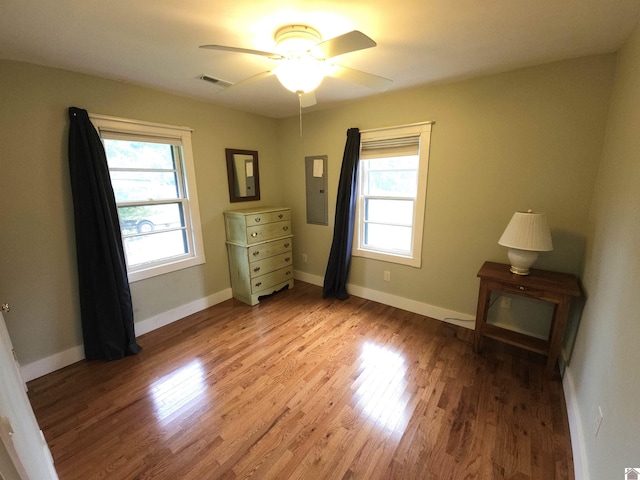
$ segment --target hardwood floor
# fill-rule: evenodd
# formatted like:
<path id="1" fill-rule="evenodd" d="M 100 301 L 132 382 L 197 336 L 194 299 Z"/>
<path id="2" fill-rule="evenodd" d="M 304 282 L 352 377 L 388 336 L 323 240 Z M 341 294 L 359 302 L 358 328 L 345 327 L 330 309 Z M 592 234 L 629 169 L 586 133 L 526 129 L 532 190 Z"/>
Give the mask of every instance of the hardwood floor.
<path id="1" fill-rule="evenodd" d="M 83 361 L 29 383 L 29 396 L 52 453 L 61 480 L 80 479 L 424 479 L 428 480 L 465 479 L 573 479 L 573 465 L 565 403 L 560 380 L 544 378 L 545 358 L 486 339 L 482 355 L 472 354 L 472 331 L 356 297 L 343 301 L 321 299 L 321 288 L 297 281 L 294 289 L 271 296 L 252 308 L 232 299 L 138 338 L 143 350 L 139 355 L 114 362 Z"/>

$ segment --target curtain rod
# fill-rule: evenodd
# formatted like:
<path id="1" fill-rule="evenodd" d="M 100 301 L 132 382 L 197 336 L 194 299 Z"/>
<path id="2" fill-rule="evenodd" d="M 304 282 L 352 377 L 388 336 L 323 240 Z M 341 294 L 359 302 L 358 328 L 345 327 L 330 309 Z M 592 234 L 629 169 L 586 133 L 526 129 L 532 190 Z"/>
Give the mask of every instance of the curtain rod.
<path id="1" fill-rule="evenodd" d="M 363 130 L 360 130 L 360 133 L 366 133 L 380 131 L 388 130 L 406 127 L 411 127 L 424 125 L 435 124 L 435 120 L 430 121 L 420 122 L 419 122 L 411 124 L 400 125 L 396 126 L 392 126 L 376 128 Z"/>

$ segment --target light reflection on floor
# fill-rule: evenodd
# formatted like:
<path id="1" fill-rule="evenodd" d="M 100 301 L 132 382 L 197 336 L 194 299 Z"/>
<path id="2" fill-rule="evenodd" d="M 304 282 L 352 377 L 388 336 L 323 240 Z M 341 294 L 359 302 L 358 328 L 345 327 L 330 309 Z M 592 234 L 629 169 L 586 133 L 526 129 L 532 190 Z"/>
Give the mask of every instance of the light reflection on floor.
<path id="1" fill-rule="evenodd" d="M 362 347 L 362 352 L 360 356 L 362 371 L 360 375 L 363 380 L 355 394 L 358 399 L 358 404 L 366 415 L 380 426 L 392 430 L 407 422 L 402 422 L 407 399 L 404 394 L 407 383 L 405 377 L 407 370 L 404 357 L 399 353 L 371 342 L 365 342 Z"/>
<path id="2" fill-rule="evenodd" d="M 150 387 L 150 389 L 155 406 L 158 420 L 165 420 L 171 415 L 186 407 L 193 401 L 199 397 L 206 389 L 205 374 L 203 367 L 200 361 L 196 359 L 154 382 Z"/>

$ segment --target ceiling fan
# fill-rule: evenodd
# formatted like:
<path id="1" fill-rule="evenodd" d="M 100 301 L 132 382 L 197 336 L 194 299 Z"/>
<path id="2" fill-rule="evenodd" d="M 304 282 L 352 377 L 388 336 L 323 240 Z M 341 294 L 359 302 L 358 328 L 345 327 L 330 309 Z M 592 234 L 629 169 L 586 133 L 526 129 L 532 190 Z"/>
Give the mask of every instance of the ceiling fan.
<path id="1" fill-rule="evenodd" d="M 275 34 L 276 48 L 277 52 L 269 52 L 244 48 L 219 45 L 203 45 L 199 48 L 241 53 L 266 57 L 278 63 L 274 68 L 245 79 L 227 88 L 236 87 L 275 75 L 284 87 L 298 95 L 301 108 L 317 104 L 314 91 L 322 82 L 325 77 L 329 76 L 380 91 L 384 91 L 392 84 L 392 80 L 358 70 L 334 64 L 330 59 L 348 53 L 376 46 L 375 41 L 359 31 L 355 30 L 324 41 L 318 31 L 306 25 L 288 25 L 277 30 Z"/>

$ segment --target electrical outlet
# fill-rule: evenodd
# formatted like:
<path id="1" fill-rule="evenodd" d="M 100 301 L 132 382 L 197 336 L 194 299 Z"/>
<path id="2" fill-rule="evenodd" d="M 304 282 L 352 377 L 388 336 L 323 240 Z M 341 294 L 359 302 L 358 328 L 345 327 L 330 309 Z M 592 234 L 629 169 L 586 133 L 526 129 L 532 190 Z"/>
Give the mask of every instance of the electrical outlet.
<path id="1" fill-rule="evenodd" d="M 391 272 L 389 271 L 384 271 L 384 281 L 389 282 L 391 281 Z"/>
<path id="2" fill-rule="evenodd" d="M 597 411 L 594 418 L 594 436 L 597 437 L 602 423 L 603 417 L 602 407 L 598 405 Z"/>
<path id="3" fill-rule="evenodd" d="M 500 303 L 501 308 L 506 309 L 510 309 L 511 307 L 511 299 L 510 297 L 502 296 L 501 299 L 501 305 Z"/>
<path id="4" fill-rule="evenodd" d="M 303 263 L 307 263 L 308 257 L 306 253 L 303 253 L 301 257 L 302 257 L 302 261 Z"/>

